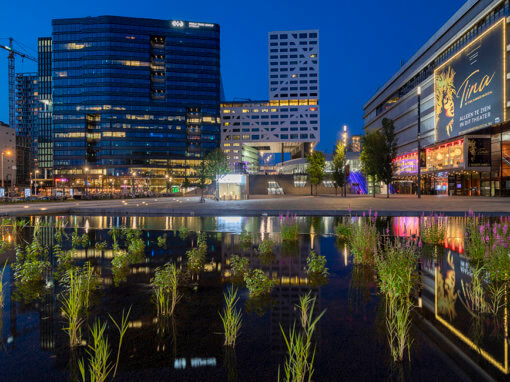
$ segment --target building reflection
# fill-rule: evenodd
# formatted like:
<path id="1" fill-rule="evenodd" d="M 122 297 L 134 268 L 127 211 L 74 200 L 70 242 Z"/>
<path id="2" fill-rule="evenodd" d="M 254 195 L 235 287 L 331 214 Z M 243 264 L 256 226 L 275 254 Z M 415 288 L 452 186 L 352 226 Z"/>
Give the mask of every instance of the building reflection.
<path id="1" fill-rule="evenodd" d="M 467 258 L 458 252 L 454 252 L 446 246 L 439 249 L 435 258 L 422 259 L 421 270 L 423 289 L 422 293 L 423 309 L 417 309 L 418 314 L 439 333 L 440 338 L 454 350 L 452 354 L 458 358 L 468 360 L 471 366 L 479 370 L 481 375 L 487 372 L 497 377 L 496 369 L 505 375 L 509 375 L 508 352 L 508 315 L 507 300 L 508 286 L 505 286 L 504 297 L 505 303 L 503 308 L 497 313 L 491 312 L 486 308 L 488 301 L 477 301 L 479 311 L 473 310 L 471 289 L 473 274 L 472 266 Z M 481 298 L 486 300 L 490 298 L 489 292 L 485 289 Z M 427 335 L 432 335 L 427 329 Z"/>

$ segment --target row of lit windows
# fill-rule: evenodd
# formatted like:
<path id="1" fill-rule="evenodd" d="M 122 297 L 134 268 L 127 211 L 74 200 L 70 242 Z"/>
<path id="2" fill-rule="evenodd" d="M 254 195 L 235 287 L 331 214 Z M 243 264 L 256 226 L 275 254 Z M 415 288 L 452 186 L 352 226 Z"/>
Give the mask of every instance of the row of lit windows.
<path id="1" fill-rule="evenodd" d="M 305 33 L 304 32 L 297 34 L 299 33 L 294 33 L 290 32 L 291 38 L 301 38 L 299 39 L 306 38 L 317 38 L 318 36 L 317 32 L 313 32 Z M 277 40 L 278 38 L 282 40 L 287 40 L 289 37 L 289 31 L 288 33 L 276 34 L 270 34 L 270 40 Z"/>

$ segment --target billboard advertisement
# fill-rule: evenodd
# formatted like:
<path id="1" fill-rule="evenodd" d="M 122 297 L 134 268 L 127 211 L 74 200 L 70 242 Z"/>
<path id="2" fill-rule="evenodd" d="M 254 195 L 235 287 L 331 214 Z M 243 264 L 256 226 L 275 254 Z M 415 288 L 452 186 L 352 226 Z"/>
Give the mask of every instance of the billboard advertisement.
<path id="1" fill-rule="evenodd" d="M 503 18 L 434 71 L 435 115 L 435 122 L 436 140 L 440 141 L 495 124 L 502 122 L 505 118 L 504 101 L 506 91 L 504 82 L 505 62 L 505 19 Z"/>

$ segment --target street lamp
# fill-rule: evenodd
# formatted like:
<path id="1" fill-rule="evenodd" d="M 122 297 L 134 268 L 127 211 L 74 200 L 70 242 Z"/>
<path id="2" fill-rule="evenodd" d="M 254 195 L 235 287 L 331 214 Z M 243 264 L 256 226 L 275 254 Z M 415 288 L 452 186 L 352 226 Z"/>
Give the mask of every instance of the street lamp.
<path id="1" fill-rule="evenodd" d="M 417 90 L 418 102 L 418 110 L 417 133 L 417 172 L 418 180 L 417 197 L 421 199 L 421 170 L 420 161 L 421 141 L 420 143 L 421 135 L 421 86 L 418 86 Z"/>
<path id="2" fill-rule="evenodd" d="M 133 199 L 135 196 L 135 176 L 136 174 L 133 170 L 132 174 L 133 178 L 132 179 L 132 189 Z"/>
<path id="3" fill-rule="evenodd" d="M 344 147 L 346 147 L 347 143 L 347 127 L 348 126 L 344 125 L 343 128 L 342 138 Z"/>
<path id="4" fill-rule="evenodd" d="M 88 180 L 88 174 L 87 174 L 89 170 L 89 168 L 88 167 L 84 167 L 84 171 L 85 177 L 84 181 L 85 191 L 85 195 L 88 196 L 88 190 L 87 186 Z"/>
<path id="5" fill-rule="evenodd" d="M 4 187 L 4 155 L 9 156 L 13 155 L 11 154 L 13 153 L 9 150 L 8 150 L 4 152 L 1 152 L 1 179 L 2 177 L 1 183 L 3 189 Z"/>

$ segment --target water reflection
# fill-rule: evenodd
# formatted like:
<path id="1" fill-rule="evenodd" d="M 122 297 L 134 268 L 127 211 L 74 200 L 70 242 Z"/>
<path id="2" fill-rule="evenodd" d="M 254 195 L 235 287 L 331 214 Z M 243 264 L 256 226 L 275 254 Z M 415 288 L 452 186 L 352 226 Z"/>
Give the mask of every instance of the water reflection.
<path id="1" fill-rule="evenodd" d="M 55 245 L 55 224 L 62 221 L 80 226 L 80 234 L 87 233 L 91 246 L 74 250 L 73 257 L 77 262 L 91 261 L 103 288 L 90 316 L 105 318 L 133 306 L 130 324 L 122 351 L 119 373 L 122 379 L 142 379 L 149 375 L 156 380 L 171 378 L 193 380 L 273 380 L 286 349 L 281 335 L 280 324 L 287 330 L 297 318 L 295 306 L 300 296 L 310 291 L 317 300 L 315 313 L 328 309 L 316 332 L 317 354 L 317 380 L 335 380 L 340 373 L 355 375 L 360 379 L 374 379 L 381 375 L 410 379 L 426 373 L 432 366 L 438 376 L 453 379 L 456 375 L 443 360 L 450 357 L 451 350 L 445 346 L 432 347 L 429 337 L 438 336 L 452 344 L 455 350 L 477 363 L 479 356 L 485 360 L 480 367 L 496 378 L 508 373 L 508 336 L 507 287 L 490 290 L 484 277 L 477 279 L 476 270 L 464 255 L 464 236 L 466 217 L 447 218 L 447 237 L 441 245 L 424 247 L 421 261 L 422 307 L 414 310 L 417 314 L 415 340 L 412 346 L 412 371 L 407 366 L 389 367 L 384 316 L 384 303 L 378 294 L 374 268 L 353 264 L 347 244 L 332 237 L 337 218 L 314 219 L 303 217 L 298 218 L 300 234 L 297 242 L 281 243 L 278 217 L 223 218 L 195 217 L 121 217 L 48 216 L 29 218 L 30 226 L 22 230 L 16 238 L 11 235 L 10 241 L 31 240 L 34 224 L 41 223 L 40 234 L 41 242 L 50 247 Z M 58 287 L 52 284 L 31 305 L 15 298 L 12 271 L 7 269 L 6 303 L 0 322 L 4 350 L 0 355 L 6 371 L 0 371 L 0 379 L 8 380 L 8 371 L 23 357 L 40 368 L 45 368 L 52 379 L 65 380 L 75 374 L 76 355 L 70 354 L 57 299 Z M 172 259 L 180 269 L 185 269 L 185 251 L 196 243 L 196 234 L 182 240 L 177 230 L 184 226 L 193 231 L 207 231 L 207 262 L 196 286 L 183 289 L 183 301 L 177 306 L 175 316 L 168 319 L 157 317 L 148 285 L 155 268 Z M 252 267 L 261 269 L 278 283 L 270 295 L 259 299 L 249 299 L 245 290 L 241 292 L 244 320 L 236 353 L 223 348 L 221 321 L 218 314 L 222 307 L 224 285 L 232 281 L 229 260 L 234 253 L 249 258 Z M 142 238 L 146 247 L 143 259 L 128 268 L 124 277 L 115 288 L 111 261 L 113 254 L 108 229 L 113 226 L 143 229 Z M 306 271 L 306 259 L 312 249 L 327 257 L 330 277 L 327 283 L 311 284 Z M 382 218 L 378 224 L 381 233 L 388 225 L 396 236 L 419 236 L 420 218 Z M 261 256 L 256 249 L 265 237 L 277 242 L 271 256 Z M 252 246 L 242 247 L 239 234 L 244 230 L 253 234 Z M 15 259 L 12 246 L 0 255 L 0 262 Z M 158 237 L 166 235 L 166 248 L 158 245 Z M 108 248 L 96 249 L 95 243 L 108 242 Z M 484 288 L 483 295 L 476 291 L 480 282 Z M 27 378 L 37 379 L 37 375 L 27 371 Z M 436 331 L 421 325 L 422 321 L 430 324 Z M 69 240 L 64 243 L 66 251 L 71 248 Z M 49 259 L 54 267 L 56 259 Z M 107 334 L 114 339 L 114 331 Z M 8 238 L 8 231 L 1 236 Z"/>

